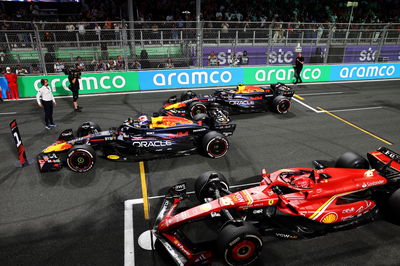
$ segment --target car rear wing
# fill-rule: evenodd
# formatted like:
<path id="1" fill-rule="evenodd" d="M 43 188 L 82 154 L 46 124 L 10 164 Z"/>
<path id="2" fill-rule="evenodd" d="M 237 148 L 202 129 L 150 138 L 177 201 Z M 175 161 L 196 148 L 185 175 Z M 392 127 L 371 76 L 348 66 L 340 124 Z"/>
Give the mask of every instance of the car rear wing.
<path id="1" fill-rule="evenodd" d="M 400 178 L 400 154 L 397 153 L 385 147 L 379 147 L 376 151 L 368 153 L 367 156 L 369 162 L 372 168 L 375 169 L 382 175 L 389 179 L 396 178 Z"/>

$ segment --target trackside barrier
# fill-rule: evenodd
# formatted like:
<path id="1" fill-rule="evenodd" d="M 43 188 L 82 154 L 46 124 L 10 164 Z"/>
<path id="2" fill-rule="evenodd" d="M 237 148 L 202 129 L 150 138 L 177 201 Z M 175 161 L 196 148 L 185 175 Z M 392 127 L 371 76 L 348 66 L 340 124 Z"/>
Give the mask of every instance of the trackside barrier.
<path id="1" fill-rule="evenodd" d="M 295 70 L 292 66 L 265 66 L 261 67 L 206 68 L 192 69 L 180 69 L 149 71 L 129 72 L 120 72 L 86 73 L 82 75 L 81 84 L 81 94 L 117 92 L 141 90 L 148 90 L 203 87 L 234 86 L 240 83 L 249 84 L 269 84 L 278 82 L 289 83 L 293 82 Z M 400 78 L 400 63 L 379 63 L 375 64 L 357 64 L 335 65 L 315 65 L 305 66 L 301 74 L 303 82 L 337 81 L 354 80 L 381 79 Z M 67 95 L 72 93 L 68 90 L 69 83 L 66 75 L 57 75 L 55 76 L 23 76 L 18 78 L 18 84 L 21 97 L 34 97 L 40 85 L 40 79 L 47 78 L 53 91 L 54 95 Z"/>

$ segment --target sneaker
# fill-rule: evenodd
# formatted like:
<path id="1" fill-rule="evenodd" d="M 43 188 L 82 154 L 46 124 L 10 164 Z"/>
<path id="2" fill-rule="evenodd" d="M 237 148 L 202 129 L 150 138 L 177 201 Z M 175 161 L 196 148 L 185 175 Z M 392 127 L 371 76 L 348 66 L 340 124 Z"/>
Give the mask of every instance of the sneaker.
<path id="1" fill-rule="evenodd" d="M 78 105 L 78 109 L 83 109 L 83 107 L 79 106 Z"/>
<path id="2" fill-rule="evenodd" d="M 53 128 L 57 127 L 57 124 L 53 123 L 55 124 L 50 124 L 49 127 Z"/>
<path id="3" fill-rule="evenodd" d="M 75 112 L 83 112 L 79 109 L 74 109 Z"/>
<path id="4" fill-rule="evenodd" d="M 45 129 L 50 130 L 51 128 L 51 126 L 45 126 Z"/>

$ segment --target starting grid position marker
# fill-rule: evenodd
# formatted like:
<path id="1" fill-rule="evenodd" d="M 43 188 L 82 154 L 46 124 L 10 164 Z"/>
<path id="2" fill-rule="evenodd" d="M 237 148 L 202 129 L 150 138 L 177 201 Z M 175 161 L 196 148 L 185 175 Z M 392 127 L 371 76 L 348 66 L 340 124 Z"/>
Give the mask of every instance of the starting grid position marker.
<path id="1" fill-rule="evenodd" d="M 27 159 L 25 151 L 25 148 L 22 142 L 21 135 L 20 135 L 16 120 L 13 120 L 10 124 L 11 133 L 18 151 L 18 160 L 15 165 L 17 166 L 15 167 L 22 167 L 31 164 L 32 160 Z"/>

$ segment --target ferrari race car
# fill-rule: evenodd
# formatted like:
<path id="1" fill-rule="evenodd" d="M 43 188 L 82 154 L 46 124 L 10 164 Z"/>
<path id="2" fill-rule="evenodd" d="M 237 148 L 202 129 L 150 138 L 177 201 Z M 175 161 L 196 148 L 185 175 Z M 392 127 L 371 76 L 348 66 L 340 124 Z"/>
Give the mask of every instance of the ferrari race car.
<path id="1" fill-rule="evenodd" d="M 39 169 L 44 172 L 58 170 L 65 164 L 72 170 L 78 172 L 86 172 L 93 168 L 96 160 L 96 154 L 108 159 L 116 161 L 129 161 L 148 160 L 163 157 L 172 157 L 192 154 L 198 151 L 211 158 L 219 158 L 224 156 L 230 147 L 226 136 L 232 135 L 236 127 L 226 116 L 210 117 L 200 113 L 194 120 L 171 116 L 165 116 L 151 117 L 150 121 L 144 116 L 140 116 L 138 120 L 127 119 L 120 127 L 104 131 L 96 124 L 92 122 L 85 122 L 77 129 L 77 138 L 74 137 L 72 129 L 64 130 L 57 141 L 43 150 L 38 156 Z M 61 154 L 66 154 L 61 158 Z"/>
<path id="2" fill-rule="evenodd" d="M 188 91 L 182 94 L 179 103 L 176 96 L 171 96 L 163 106 L 160 111 L 160 115 L 170 115 L 194 118 L 195 115 L 201 113 L 206 113 L 212 107 L 218 107 L 229 113 L 237 113 L 260 112 L 269 109 L 277 113 L 283 114 L 288 112 L 291 106 L 291 99 L 295 92 L 288 86 L 281 83 L 277 83 L 265 88 L 254 86 L 239 85 L 236 90 L 226 89 L 220 89 L 209 95 L 197 95 L 192 91 Z"/>
<path id="3" fill-rule="evenodd" d="M 352 228 L 375 219 L 379 210 L 392 216 L 393 221 L 400 222 L 400 155 L 386 148 L 381 148 L 367 155 L 368 160 L 355 153 L 346 153 L 337 160 L 334 168 L 320 161 L 314 161 L 315 168 L 297 168 L 283 169 L 270 173 L 262 170 L 262 180 L 259 185 L 238 191 L 232 191 L 223 175 L 216 172 L 205 172 L 195 181 L 195 196 L 204 204 L 198 205 L 188 204 L 190 200 L 184 200 L 187 196 L 185 183 L 179 184 L 171 188 L 163 203 L 155 222 L 152 232 L 156 239 L 155 248 L 163 252 L 167 251 L 178 265 L 205 264 L 218 259 L 229 265 L 247 265 L 257 259 L 263 247 L 262 235 L 270 235 L 285 239 L 298 239 L 319 236 L 337 230 Z"/>

